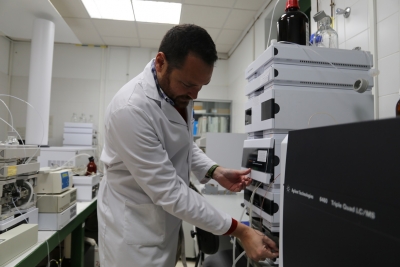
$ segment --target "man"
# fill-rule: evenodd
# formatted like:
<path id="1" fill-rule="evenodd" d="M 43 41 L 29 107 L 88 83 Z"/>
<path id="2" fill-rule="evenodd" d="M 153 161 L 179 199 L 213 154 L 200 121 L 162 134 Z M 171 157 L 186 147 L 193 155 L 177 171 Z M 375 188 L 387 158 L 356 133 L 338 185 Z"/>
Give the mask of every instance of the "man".
<path id="1" fill-rule="evenodd" d="M 206 30 L 194 25 L 179 25 L 168 31 L 162 41 L 156 58 L 149 62 L 142 73 L 122 87 L 112 100 L 106 112 L 105 121 L 105 143 L 101 158 L 105 165 L 105 175 L 101 183 L 98 198 L 99 242 L 101 267 L 119 266 L 150 267 L 175 266 L 180 228 L 182 219 L 216 235 L 230 234 L 240 238 L 248 256 L 256 261 L 279 256 L 275 243 L 259 232 L 239 223 L 224 212 L 217 210 L 202 197 L 188 187 L 191 170 L 201 182 L 206 183 L 211 177 L 227 189 L 237 192 L 241 190 L 252 181 L 247 176 L 251 170 L 242 171 L 226 169 L 218 166 L 201 151 L 193 141 L 192 124 L 192 114 L 193 102 L 202 86 L 209 83 L 212 75 L 213 66 L 217 59 L 215 45 Z"/>

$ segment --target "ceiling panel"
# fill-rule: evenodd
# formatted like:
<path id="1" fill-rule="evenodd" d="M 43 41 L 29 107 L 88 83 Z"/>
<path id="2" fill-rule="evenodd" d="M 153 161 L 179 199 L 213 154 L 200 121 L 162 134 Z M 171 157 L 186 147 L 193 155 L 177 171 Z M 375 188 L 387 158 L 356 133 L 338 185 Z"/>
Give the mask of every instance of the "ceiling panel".
<path id="1" fill-rule="evenodd" d="M 118 37 L 137 37 L 136 22 L 130 21 L 109 20 L 97 19 L 92 19 L 93 24 L 97 29 L 100 35 L 109 36 L 109 37 L 113 36 Z"/>
<path id="2" fill-rule="evenodd" d="M 234 5 L 235 1 L 236 0 L 185 0 L 184 3 L 186 4 L 201 5 L 206 6 L 225 7 L 231 8 Z"/>
<path id="3" fill-rule="evenodd" d="M 242 33 L 242 31 L 238 30 L 233 30 L 225 29 L 223 30 L 222 30 L 217 40 L 217 44 L 227 44 L 232 45 L 236 43 Z"/>
<path id="4" fill-rule="evenodd" d="M 159 48 L 161 41 L 161 39 L 149 39 L 141 38 L 140 40 L 142 48 L 143 47 L 155 48 L 157 49 Z"/>
<path id="5" fill-rule="evenodd" d="M 203 27 L 219 28 L 223 27 L 224 23 L 230 12 L 230 9 L 226 8 L 212 7 L 208 7 L 188 5 L 182 5 L 182 11 L 180 23 L 191 23 L 199 25 Z"/>
<path id="6" fill-rule="evenodd" d="M 244 9 L 258 11 L 261 9 L 266 2 L 270 2 L 272 0 L 265 1 L 267 0 L 237 0 L 235 5 L 234 8 L 239 9 Z"/>
<path id="7" fill-rule="evenodd" d="M 90 17 L 83 4 L 81 0 L 67 0 L 69 1 L 61 0 L 50 0 L 50 1 L 62 16 L 66 18 L 90 18 Z"/>
<path id="8" fill-rule="evenodd" d="M 233 45 L 221 44 L 216 44 L 216 48 L 218 52 L 223 53 L 228 53 L 230 49 L 231 49 Z"/>
<path id="9" fill-rule="evenodd" d="M 230 29 L 244 30 L 252 21 L 253 20 L 256 13 L 255 11 L 244 10 L 240 10 L 234 9 L 229 16 L 229 17 L 224 26 L 225 28 Z"/>
<path id="10" fill-rule="evenodd" d="M 0 30 L 5 34 L 11 38 L 26 39 L 30 40 L 32 38 L 34 21 L 39 18 L 54 22 L 55 30 L 54 38 L 55 42 L 70 43 L 79 43 L 78 38 L 66 23 L 55 7 L 47 0 L 0 0 Z"/>
<path id="11" fill-rule="evenodd" d="M 137 22 L 138 28 L 138 34 L 140 38 L 149 39 L 157 39 L 161 40 L 163 38 L 167 31 L 171 29 L 174 25 L 168 24 L 149 23 Z"/>
<path id="12" fill-rule="evenodd" d="M 47 2 L 55 11 L 58 16 L 61 15 L 65 25 L 71 30 L 82 43 L 87 44 L 91 44 L 123 46 L 146 47 L 158 49 L 161 40 L 167 31 L 175 25 L 164 24 L 110 20 L 91 19 L 88 14 L 81 0 L 0 0 L 0 2 L 12 3 L 16 2 L 31 3 Z M 187 23 L 192 23 L 200 26 L 206 29 L 216 44 L 218 53 L 227 53 L 240 38 L 244 29 L 251 25 L 255 15 L 267 3 L 273 0 L 168 0 L 168 2 L 182 3 L 182 10 L 180 24 Z M 23 24 L 25 28 L 30 23 L 24 23 L 25 19 L 21 17 L 19 25 Z M 20 9 L 23 10 L 29 5 L 24 4 Z M 6 35 L 10 36 L 6 30 L 0 28 Z M 152 0 L 163 2 L 167 0 Z M 18 35 L 11 38 L 17 39 Z M 0 15 L 2 11 L 0 8 Z"/>
<path id="13" fill-rule="evenodd" d="M 205 29 L 211 37 L 212 38 L 215 43 L 217 39 L 220 31 L 220 29 L 209 28 L 205 28 Z"/>
<path id="14" fill-rule="evenodd" d="M 111 36 L 113 37 L 106 36 L 102 36 L 103 41 L 108 45 L 121 46 L 133 46 L 137 47 L 140 46 L 139 39 L 137 38 L 127 38 L 119 37 Z"/>
<path id="15" fill-rule="evenodd" d="M 67 23 L 74 32 L 80 41 L 84 44 L 88 44 L 101 45 L 105 44 L 99 35 L 96 29 L 92 23 L 91 19 L 83 19 L 69 18 L 65 18 L 66 23 Z"/>

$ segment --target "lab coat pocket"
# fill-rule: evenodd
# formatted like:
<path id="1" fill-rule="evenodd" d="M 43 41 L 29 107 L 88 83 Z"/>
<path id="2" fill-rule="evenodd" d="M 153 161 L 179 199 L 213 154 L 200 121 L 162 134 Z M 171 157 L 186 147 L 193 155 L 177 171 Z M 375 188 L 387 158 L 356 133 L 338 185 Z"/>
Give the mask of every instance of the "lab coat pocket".
<path id="1" fill-rule="evenodd" d="M 135 204 L 127 200 L 126 199 L 124 210 L 124 236 L 125 242 L 129 245 L 135 245 L 148 246 L 159 245 L 164 241 L 165 237 L 165 211 L 160 207 L 153 204 Z"/>

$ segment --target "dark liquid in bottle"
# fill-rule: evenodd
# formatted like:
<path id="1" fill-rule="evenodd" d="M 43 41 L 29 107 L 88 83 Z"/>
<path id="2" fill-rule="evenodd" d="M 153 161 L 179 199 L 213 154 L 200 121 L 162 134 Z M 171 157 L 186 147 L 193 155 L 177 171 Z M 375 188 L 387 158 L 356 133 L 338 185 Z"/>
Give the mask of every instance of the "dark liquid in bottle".
<path id="1" fill-rule="evenodd" d="M 396 108 L 396 117 L 400 118 L 400 99 L 397 103 Z"/>
<path id="2" fill-rule="evenodd" d="M 308 25 L 309 21 L 307 15 L 300 11 L 296 8 L 289 8 L 278 20 L 277 24 L 278 28 L 278 41 L 284 41 L 294 43 L 301 45 L 308 45 L 309 41 L 309 34 Z"/>

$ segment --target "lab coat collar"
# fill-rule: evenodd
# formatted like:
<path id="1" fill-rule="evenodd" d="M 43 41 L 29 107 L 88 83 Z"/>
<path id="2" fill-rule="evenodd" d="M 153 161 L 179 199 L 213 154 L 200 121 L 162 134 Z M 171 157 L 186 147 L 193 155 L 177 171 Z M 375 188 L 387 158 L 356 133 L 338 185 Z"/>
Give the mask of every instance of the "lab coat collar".
<path id="1" fill-rule="evenodd" d="M 179 113 L 171 104 L 167 102 L 159 95 L 154 79 L 151 69 L 151 65 L 152 59 L 146 66 L 143 73 L 143 77 L 146 84 L 142 87 L 147 97 L 152 99 L 159 103 L 161 108 L 165 115 L 170 121 L 186 126 L 188 125 Z M 192 116 L 188 111 L 188 122 Z M 191 106 L 191 102 L 188 106 L 187 111 Z"/>

